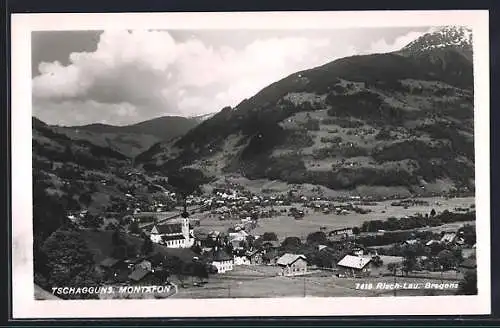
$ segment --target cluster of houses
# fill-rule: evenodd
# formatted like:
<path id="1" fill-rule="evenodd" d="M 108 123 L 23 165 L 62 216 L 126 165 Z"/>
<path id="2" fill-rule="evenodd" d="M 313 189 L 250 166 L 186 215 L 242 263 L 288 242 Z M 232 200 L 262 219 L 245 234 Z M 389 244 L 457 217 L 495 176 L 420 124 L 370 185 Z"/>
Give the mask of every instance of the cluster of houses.
<path id="1" fill-rule="evenodd" d="M 165 283 L 166 279 L 164 275 L 164 269 L 162 265 L 162 259 L 157 254 L 147 257 L 138 257 L 123 259 L 120 260 L 115 258 L 109 257 L 104 259 L 98 264 L 105 280 L 120 284 L 130 283 L 134 284 L 141 283 Z"/>
<path id="2" fill-rule="evenodd" d="M 251 236 L 243 228 L 224 234 L 214 231 L 203 237 L 195 237 L 188 218 L 183 218 L 180 223 L 175 220 L 164 223 L 160 225 L 156 224 L 151 228 L 149 235 L 152 241 L 171 248 L 190 248 L 194 246 L 198 247 L 200 255 L 206 262 L 216 268 L 218 274 L 233 270 L 236 265 L 274 265 L 281 268 L 280 274 L 286 276 L 302 275 L 307 273 L 308 261 L 305 255 L 288 253 L 280 255 L 277 250 L 281 245 L 277 240 L 262 240 L 257 236 Z M 352 254 L 344 257 L 336 266 L 345 271 L 344 275 L 357 276 L 369 273 L 369 264 L 372 256 L 363 256 L 363 250 L 355 249 Z M 333 239 L 347 239 L 352 236 L 352 228 L 332 230 L 329 237 Z M 252 246 L 246 242 L 250 236 L 253 240 Z"/>
<path id="3" fill-rule="evenodd" d="M 293 190 L 284 195 L 255 195 L 237 188 L 215 188 L 211 195 L 200 197 L 190 196 L 187 200 L 188 207 L 197 206 L 200 211 L 205 211 L 222 219 L 238 220 L 231 230 L 223 234 L 214 231 L 203 237 L 195 236 L 193 222 L 188 218 L 177 218 L 160 223 L 154 222 L 144 230 L 152 242 L 170 248 L 189 250 L 196 246 L 200 251 L 192 254 L 191 259 L 199 256 L 204 262 L 215 268 L 215 272 L 224 273 L 232 270 L 238 265 L 274 265 L 280 268 L 280 275 L 291 276 L 307 274 L 310 261 L 304 254 L 279 253 L 280 243 L 274 240 L 262 240 L 257 236 L 249 236 L 258 219 L 282 214 L 273 208 L 299 202 L 303 209 L 293 207 L 288 210 L 288 215 L 300 220 L 309 209 L 326 214 L 347 214 L 358 209 L 353 205 L 335 205 L 330 200 L 319 197 L 313 198 L 304 196 Z M 370 275 L 374 254 L 362 249 L 355 249 L 334 264 L 339 276 L 360 277 Z M 141 280 L 155 272 L 154 264 L 149 265 L 146 258 L 138 263 L 132 263 L 126 279 Z M 345 228 L 325 232 L 329 242 L 343 243 L 353 238 L 353 228 Z M 453 243 L 460 245 L 465 241 L 455 232 L 447 232 L 438 240 L 427 241 L 426 247 L 436 243 Z M 153 205 L 160 215 L 165 204 L 156 201 Z M 120 262 L 109 261 L 103 267 L 116 265 Z M 351 197 L 349 201 L 360 201 L 360 197 Z M 250 246 L 247 240 L 251 237 L 255 242 Z M 176 194 L 168 193 L 169 199 L 174 199 Z M 413 240 L 406 240 L 406 244 L 417 243 Z"/>

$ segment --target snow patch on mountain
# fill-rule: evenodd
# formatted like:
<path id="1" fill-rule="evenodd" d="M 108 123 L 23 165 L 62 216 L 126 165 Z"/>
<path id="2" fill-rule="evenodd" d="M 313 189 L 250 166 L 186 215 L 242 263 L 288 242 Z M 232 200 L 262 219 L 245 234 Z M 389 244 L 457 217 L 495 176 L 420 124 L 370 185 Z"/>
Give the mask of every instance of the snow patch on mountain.
<path id="1" fill-rule="evenodd" d="M 447 48 L 467 49 L 468 50 L 472 48 L 472 31 L 470 28 L 463 26 L 445 26 L 443 27 L 437 27 L 433 29 L 428 33 L 411 42 L 406 46 L 401 49 L 401 52 L 411 54 L 416 54 L 429 51 L 434 49 Z"/>

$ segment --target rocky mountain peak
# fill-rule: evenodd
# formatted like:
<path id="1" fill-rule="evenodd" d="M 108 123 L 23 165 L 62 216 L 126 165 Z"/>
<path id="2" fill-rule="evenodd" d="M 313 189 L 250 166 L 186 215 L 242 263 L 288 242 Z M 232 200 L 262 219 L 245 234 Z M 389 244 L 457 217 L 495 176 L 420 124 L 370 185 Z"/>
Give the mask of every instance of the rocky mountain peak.
<path id="1" fill-rule="evenodd" d="M 435 28 L 434 29 L 413 41 L 401 49 L 401 52 L 407 55 L 416 55 L 428 52 L 437 49 L 446 49 L 453 48 L 460 51 L 472 52 L 472 31 L 470 28 L 463 26 L 444 26 Z"/>

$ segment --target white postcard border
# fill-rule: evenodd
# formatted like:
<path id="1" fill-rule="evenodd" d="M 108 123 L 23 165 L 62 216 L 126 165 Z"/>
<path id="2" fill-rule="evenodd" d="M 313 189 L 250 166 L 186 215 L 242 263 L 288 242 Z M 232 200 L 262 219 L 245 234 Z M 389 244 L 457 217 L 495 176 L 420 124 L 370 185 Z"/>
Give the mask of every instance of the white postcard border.
<path id="1" fill-rule="evenodd" d="M 12 311 L 14 319 L 31 318 L 71 318 L 148 317 L 204 317 L 259 316 L 416 315 L 446 315 L 487 314 L 491 313 L 490 288 L 490 215 L 489 136 L 489 47 L 488 12 L 484 10 L 478 11 L 408 11 L 308 12 L 224 13 L 141 13 L 97 14 L 15 14 L 11 16 L 11 36 L 12 108 L 11 112 L 12 168 Z M 220 299 L 187 300 L 183 299 L 148 300 L 138 300 L 40 301 L 34 300 L 32 211 L 31 82 L 31 31 L 132 29 L 315 29 L 369 27 L 444 26 L 442 25 L 467 25 L 473 29 L 475 96 L 475 125 L 477 244 L 478 296 L 431 296 L 372 298 L 349 297 L 341 298 L 312 298 Z"/>

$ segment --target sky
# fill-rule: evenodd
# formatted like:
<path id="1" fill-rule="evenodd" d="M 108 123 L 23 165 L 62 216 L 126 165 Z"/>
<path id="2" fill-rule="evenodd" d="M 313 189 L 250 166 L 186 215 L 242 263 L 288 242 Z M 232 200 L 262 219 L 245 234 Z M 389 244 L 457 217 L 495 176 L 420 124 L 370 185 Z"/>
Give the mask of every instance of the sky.
<path id="1" fill-rule="evenodd" d="M 191 30 L 42 31 L 32 32 L 32 83 L 33 115 L 47 123 L 68 126 L 98 123 L 117 125 L 127 125 L 166 115 L 187 117 L 216 112 L 227 106 L 234 107 L 270 84 L 298 71 L 315 67 L 346 56 L 395 51 L 429 31 L 428 27 L 406 28 L 335 29 L 329 30 Z"/>

